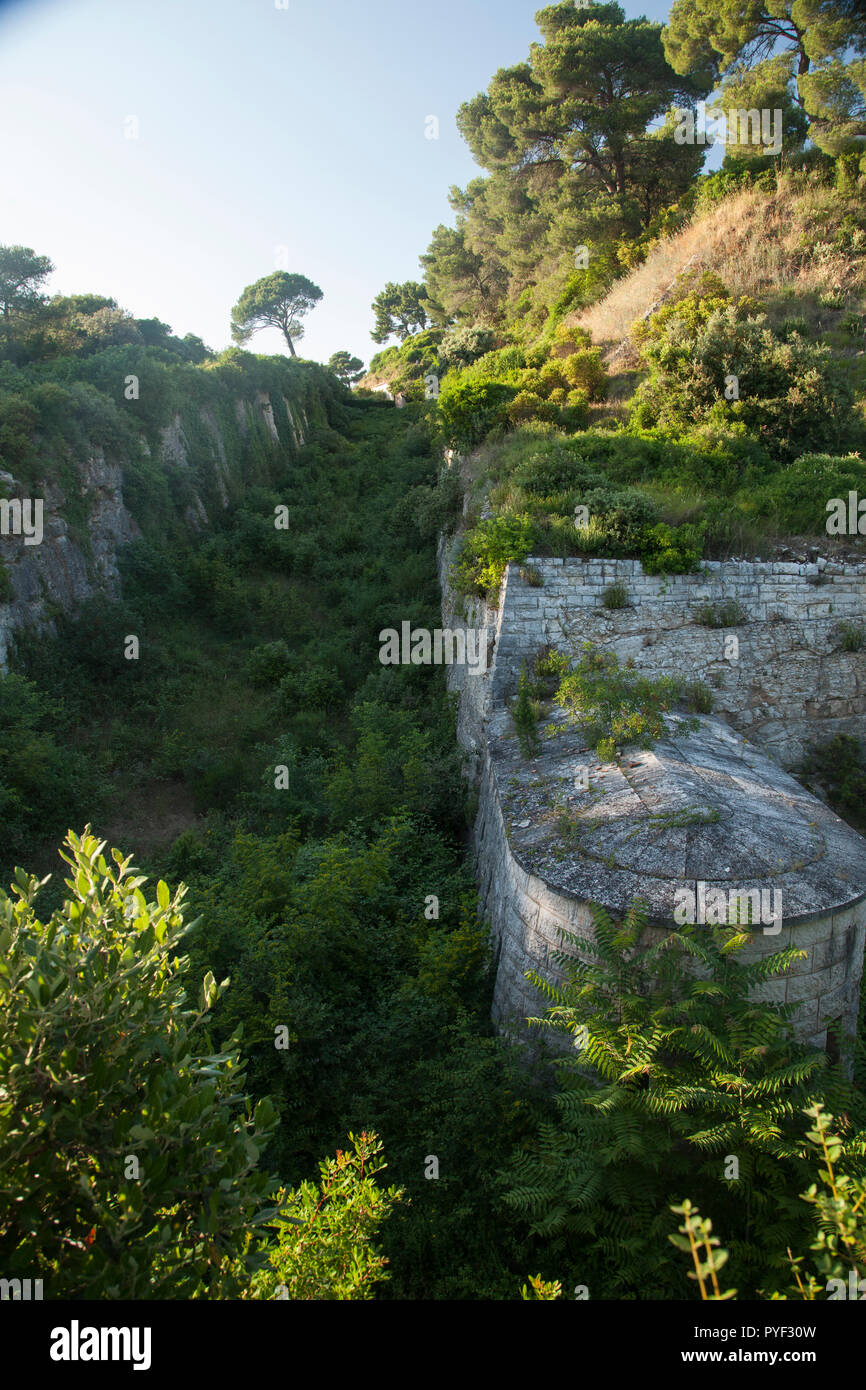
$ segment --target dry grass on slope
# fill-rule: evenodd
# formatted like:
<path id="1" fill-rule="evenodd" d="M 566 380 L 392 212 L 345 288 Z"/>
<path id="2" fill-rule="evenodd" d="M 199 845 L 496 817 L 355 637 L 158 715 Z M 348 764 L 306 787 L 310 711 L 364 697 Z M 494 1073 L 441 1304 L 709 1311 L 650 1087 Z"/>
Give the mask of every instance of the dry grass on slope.
<path id="1" fill-rule="evenodd" d="M 860 308 L 866 282 L 865 246 L 856 244 L 864 234 L 841 232 L 844 215 L 859 205 L 859 199 L 840 195 L 835 189 L 802 182 L 791 176 L 781 179 L 773 195 L 747 189 L 695 216 L 687 228 L 655 245 L 644 263 L 613 287 L 601 301 L 569 319 L 591 332 L 594 343 L 603 347 L 609 363 L 615 358 L 619 368 L 634 364 L 628 336 L 633 323 L 657 307 L 683 271 L 713 270 L 735 295 L 745 294 L 762 298 L 785 297 L 797 302 L 790 307 L 820 331 L 821 298 L 841 291 L 847 298 L 847 308 Z"/>

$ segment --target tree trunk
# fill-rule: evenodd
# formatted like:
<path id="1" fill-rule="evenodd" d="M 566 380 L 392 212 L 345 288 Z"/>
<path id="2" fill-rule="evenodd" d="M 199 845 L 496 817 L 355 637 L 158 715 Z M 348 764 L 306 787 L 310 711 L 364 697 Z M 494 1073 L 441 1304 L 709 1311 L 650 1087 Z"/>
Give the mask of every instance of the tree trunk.
<path id="1" fill-rule="evenodd" d="M 292 357 L 296 357 L 296 354 L 292 340 L 292 339 L 288 332 L 285 332 L 286 340 Z"/>

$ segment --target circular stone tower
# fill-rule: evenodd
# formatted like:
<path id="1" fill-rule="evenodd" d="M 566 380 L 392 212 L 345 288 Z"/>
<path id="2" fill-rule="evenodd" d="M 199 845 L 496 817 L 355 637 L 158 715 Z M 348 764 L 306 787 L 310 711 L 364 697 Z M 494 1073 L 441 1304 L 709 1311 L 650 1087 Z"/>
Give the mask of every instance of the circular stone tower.
<path id="1" fill-rule="evenodd" d="M 509 715 L 499 706 L 487 726 L 487 748 L 476 837 L 483 910 L 491 922 L 498 954 L 494 1015 L 503 1026 L 538 1014 L 544 1003 L 524 975 L 530 969 L 553 980 L 559 975 L 551 954 L 563 949 L 559 928 L 590 939 L 593 902 L 621 915 L 637 897 L 648 903 L 652 934 L 671 931 L 679 921 L 728 922 L 727 908 L 734 904 L 753 934 L 743 959 L 774 953 L 791 944 L 807 952 L 807 958 L 762 987 L 763 997 L 796 1005 L 793 1024 L 800 1039 L 825 1047 L 828 1023 L 841 1022 L 848 1033 L 856 1029 L 866 933 L 866 841 L 772 761 L 717 719 L 703 718 L 695 731 L 686 719 L 669 718 L 667 737 L 648 752 L 634 752 L 614 765 L 601 765 L 576 733 L 566 730 L 561 713 L 549 722 L 560 725 L 557 737 L 542 739 L 538 758 L 522 759 Z"/>

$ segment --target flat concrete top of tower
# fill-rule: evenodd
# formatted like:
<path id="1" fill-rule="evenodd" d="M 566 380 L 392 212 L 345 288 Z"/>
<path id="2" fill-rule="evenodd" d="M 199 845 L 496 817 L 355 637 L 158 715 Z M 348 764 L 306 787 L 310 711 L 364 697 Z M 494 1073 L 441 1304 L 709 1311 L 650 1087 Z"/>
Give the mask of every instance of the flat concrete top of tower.
<path id="1" fill-rule="evenodd" d="M 652 919 L 672 923 L 677 891 L 700 883 L 724 891 L 780 890 L 782 918 L 787 925 L 847 907 L 866 896 L 866 841 L 789 775 L 718 719 L 701 717 L 699 730 L 691 729 L 687 717 L 668 716 L 668 735 L 650 751 L 627 751 L 618 765 L 602 765 L 558 710 L 541 731 L 541 751 L 535 759 L 522 759 L 509 715 L 499 709 L 488 726 L 489 745 L 513 855 L 521 866 L 557 891 L 620 912 L 638 897 L 647 901 Z"/>

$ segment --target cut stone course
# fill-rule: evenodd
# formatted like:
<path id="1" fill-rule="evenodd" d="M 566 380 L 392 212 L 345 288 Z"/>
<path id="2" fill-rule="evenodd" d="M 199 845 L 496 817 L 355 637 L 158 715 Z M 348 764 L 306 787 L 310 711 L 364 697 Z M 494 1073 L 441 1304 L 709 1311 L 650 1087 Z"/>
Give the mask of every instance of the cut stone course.
<path id="1" fill-rule="evenodd" d="M 849 1033 L 856 1028 L 866 932 L 866 841 L 788 773 L 811 744 L 839 733 L 866 732 L 866 653 L 840 650 L 838 615 L 866 613 L 866 569 L 840 565 L 818 601 L 807 581 L 817 565 L 710 562 L 702 575 L 667 578 L 643 575 L 639 562 L 529 559 L 544 587 L 533 588 L 509 565 L 496 607 L 472 600 L 465 609 L 467 626 L 486 627 L 497 635 L 488 672 L 479 680 L 459 667 L 447 668 L 449 686 L 459 694 L 458 731 L 480 799 L 473 837 L 482 912 L 490 924 L 496 955 L 493 1015 L 499 1025 L 528 1040 L 527 1017 L 544 1014 L 544 998 L 524 977 L 529 970 L 555 983 L 561 976 L 552 955 L 564 949 L 561 931 L 591 940 L 591 903 L 620 916 L 638 898 L 648 909 L 647 943 L 675 929 L 675 908 L 684 889 L 750 894 L 780 916 L 753 923 L 743 959 L 758 959 L 792 945 L 807 954 L 785 975 L 765 983 L 759 997 L 796 1005 L 793 1023 L 799 1038 L 825 1047 L 828 1023 L 839 1021 Z M 522 758 L 509 710 L 522 668 L 548 643 L 575 659 L 586 641 L 610 650 L 651 678 L 674 673 L 711 686 L 715 715 L 699 717 L 697 729 L 686 716 L 667 716 L 665 736 L 649 751 L 627 749 L 617 764 L 603 766 L 559 710 L 546 717 L 538 756 Z M 742 605 L 743 620 L 733 627 L 709 628 L 696 623 L 697 609 L 735 599 Z M 459 627 L 449 577 L 453 545 L 439 545 L 444 624 Z M 601 596 L 613 581 L 626 583 L 629 608 L 606 610 Z M 725 659 L 730 637 L 739 639 L 738 660 Z M 577 772 L 587 771 L 590 791 L 579 791 Z"/>

